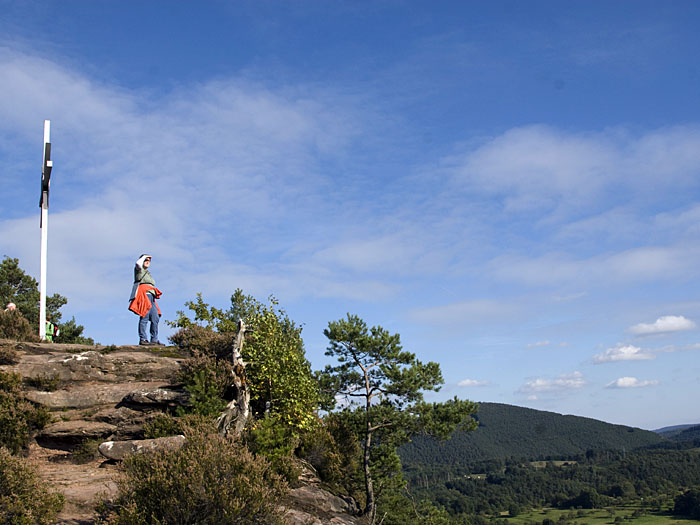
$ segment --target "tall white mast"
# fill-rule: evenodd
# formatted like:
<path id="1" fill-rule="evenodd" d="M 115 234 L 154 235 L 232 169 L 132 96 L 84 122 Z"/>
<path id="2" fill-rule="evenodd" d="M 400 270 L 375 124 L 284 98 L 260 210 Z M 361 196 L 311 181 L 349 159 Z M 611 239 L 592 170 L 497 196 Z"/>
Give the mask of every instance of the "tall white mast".
<path id="1" fill-rule="evenodd" d="M 41 200 L 40 198 L 41 216 L 41 229 L 40 296 L 39 333 L 41 340 L 45 340 L 46 336 L 46 291 L 48 228 L 49 186 L 52 167 L 51 154 L 50 129 L 50 120 L 44 120 L 44 149 L 42 169 Z"/>

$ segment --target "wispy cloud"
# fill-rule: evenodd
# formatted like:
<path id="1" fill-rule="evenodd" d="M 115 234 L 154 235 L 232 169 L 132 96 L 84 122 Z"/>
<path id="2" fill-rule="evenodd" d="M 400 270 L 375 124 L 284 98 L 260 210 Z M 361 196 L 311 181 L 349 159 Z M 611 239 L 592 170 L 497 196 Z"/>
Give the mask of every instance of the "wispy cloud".
<path id="1" fill-rule="evenodd" d="M 527 382 L 519 388 L 519 392 L 524 394 L 535 395 L 546 392 L 554 392 L 581 389 L 586 383 L 583 374 L 578 371 L 572 373 L 561 375 L 555 378 L 538 378 Z"/>
<path id="2" fill-rule="evenodd" d="M 606 388 L 616 389 L 619 388 L 638 388 L 643 387 L 654 386 L 659 384 L 659 380 L 640 380 L 634 377 L 621 377 L 616 380 L 611 382 L 606 385 Z"/>
<path id="3" fill-rule="evenodd" d="M 694 329 L 696 327 L 696 323 L 682 316 L 662 316 L 652 323 L 641 323 L 633 326 L 628 329 L 628 332 L 637 335 L 646 335 L 681 331 Z"/>
<path id="4" fill-rule="evenodd" d="M 549 340 L 544 340 L 542 341 L 538 341 L 534 343 L 527 344 L 527 348 L 535 348 L 539 347 L 548 346 L 551 344 Z"/>
<path id="5" fill-rule="evenodd" d="M 520 307 L 513 302 L 484 299 L 458 302 L 434 307 L 412 310 L 409 314 L 411 319 L 437 325 L 464 326 L 484 322 L 499 322 L 511 317 L 520 311 Z"/>
<path id="6" fill-rule="evenodd" d="M 489 382 L 485 380 L 468 379 L 464 379 L 458 383 L 458 386 L 465 387 L 481 387 L 489 385 Z"/>
<path id="7" fill-rule="evenodd" d="M 593 355 L 593 363 L 597 364 L 620 361 L 645 360 L 655 359 L 655 356 L 652 352 L 646 351 L 639 347 L 632 345 L 619 344 L 614 347 L 608 348 L 604 353 Z"/>

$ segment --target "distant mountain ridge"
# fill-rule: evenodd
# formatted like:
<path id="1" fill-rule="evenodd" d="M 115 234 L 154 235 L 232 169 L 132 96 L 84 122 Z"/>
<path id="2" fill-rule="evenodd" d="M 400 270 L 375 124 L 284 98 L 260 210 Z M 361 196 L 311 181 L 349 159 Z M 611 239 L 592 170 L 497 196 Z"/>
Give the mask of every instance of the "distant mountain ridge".
<path id="1" fill-rule="evenodd" d="M 632 427 L 612 424 L 589 418 L 550 412 L 497 403 L 479 403 L 478 417 L 479 429 L 469 433 L 457 431 L 449 441 L 441 442 L 427 436 L 419 436 L 399 450 L 405 468 L 443 467 L 467 467 L 486 461 L 513 458 L 526 460 L 572 458 L 592 450 L 631 450 L 660 444 L 667 441 L 664 437 L 654 432 Z"/>
<path id="2" fill-rule="evenodd" d="M 668 426 L 652 431 L 663 436 L 667 438 L 672 439 L 687 430 L 692 429 L 697 427 L 700 431 L 700 423 L 696 423 L 695 424 L 691 424 Z"/>

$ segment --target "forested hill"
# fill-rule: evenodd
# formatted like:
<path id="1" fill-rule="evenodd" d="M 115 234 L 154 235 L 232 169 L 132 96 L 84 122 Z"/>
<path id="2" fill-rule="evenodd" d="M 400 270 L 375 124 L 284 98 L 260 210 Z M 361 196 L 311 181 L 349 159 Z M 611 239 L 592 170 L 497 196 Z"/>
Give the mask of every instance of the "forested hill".
<path id="1" fill-rule="evenodd" d="M 589 450 L 628 450 L 658 444 L 667 440 L 653 432 L 620 425 L 615 425 L 584 417 L 566 415 L 497 403 L 480 403 L 477 418 L 479 422 L 478 430 L 468 433 L 457 431 L 450 440 L 442 442 L 423 436 L 416 437 L 413 441 L 399 450 L 405 468 L 416 468 L 445 466 L 456 467 L 470 467 L 488 460 L 501 460 L 512 458 L 529 460 L 571 458 L 579 454 L 584 454 Z"/>
<path id="2" fill-rule="evenodd" d="M 679 425 L 658 429 L 653 431 L 666 438 L 676 441 L 685 441 L 700 437 L 700 425 L 686 424 L 688 425 Z"/>

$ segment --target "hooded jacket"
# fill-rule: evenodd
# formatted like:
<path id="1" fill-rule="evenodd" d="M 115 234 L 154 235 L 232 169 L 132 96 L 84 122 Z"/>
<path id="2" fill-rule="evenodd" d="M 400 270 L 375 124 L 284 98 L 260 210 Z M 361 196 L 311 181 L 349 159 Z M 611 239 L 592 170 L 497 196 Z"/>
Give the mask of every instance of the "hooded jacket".
<path id="1" fill-rule="evenodd" d="M 134 269 L 134 282 L 129 300 L 130 302 L 134 300 L 136 296 L 138 288 L 140 284 L 146 284 L 151 285 L 155 290 L 155 282 L 148 269 L 144 269 L 143 265 L 146 259 L 152 257 L 148 254 L 142 254 L 136 262 Z M 147 292 L 154 296 L 153 291 Z"/>

